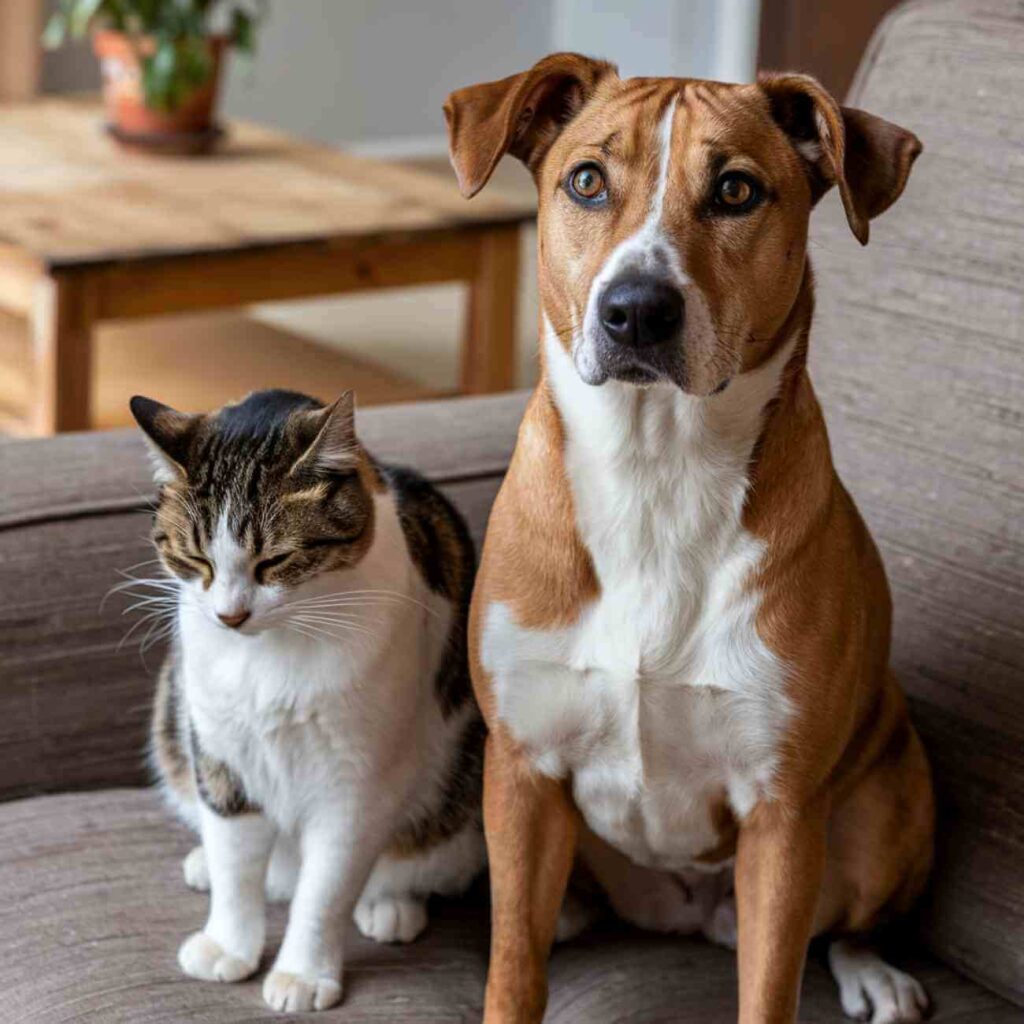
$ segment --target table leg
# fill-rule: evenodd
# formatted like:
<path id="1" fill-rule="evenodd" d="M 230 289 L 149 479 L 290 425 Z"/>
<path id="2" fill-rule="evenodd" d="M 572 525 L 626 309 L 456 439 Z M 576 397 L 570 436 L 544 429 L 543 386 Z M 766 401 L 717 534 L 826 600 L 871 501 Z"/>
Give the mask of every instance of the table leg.
<path id="1" fill-rule="evenodd" d="M 513 388 L 515 384 L 516 313 L 518 299 L 519 229 L 514 225 L 488 229 L 480 233 L 479 246 L 475 276 L 470 280 L 465 335 L 461 358 L 460 391 L 467 394 L 496 392 Z"/>
<path id="2" fill-rule="evenodd" d="M 32 317 L 32 329 L 35 379 L 30 415 L 30 428 L 35 435 L 46 435 L 66 431 L 89 429 L 90 423 L 90 390 L 95 293 L 89 278 L 80 274 L 44 276 L 37 284 Z"/>

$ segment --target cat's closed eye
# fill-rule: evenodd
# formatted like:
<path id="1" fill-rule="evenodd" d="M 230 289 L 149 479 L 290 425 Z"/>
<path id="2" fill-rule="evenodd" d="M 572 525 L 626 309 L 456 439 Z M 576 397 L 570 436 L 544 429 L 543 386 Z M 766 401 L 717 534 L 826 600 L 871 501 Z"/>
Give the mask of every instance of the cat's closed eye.
<path id="1" fill-rule="evenodd" d="M 291 551 L 286 551 L 262 560 L 258 562 L 254 568 L 254 577 L 257 583 L 261 583 L 266 573 L 274 568 L 283 564 L 291 558 L 295 552 Z"/>
<path id="2" fill-rule="evenodd" d="M 308 539 L 304 542 L 303 547 L 309 550 L 314 550 L 320 548 L 328 548 L 346 545 L 350 544 L 361 536 L 363 531 L 361 527 L 353 531 L 352 535 L 342 536 L 332 536 Z"/>

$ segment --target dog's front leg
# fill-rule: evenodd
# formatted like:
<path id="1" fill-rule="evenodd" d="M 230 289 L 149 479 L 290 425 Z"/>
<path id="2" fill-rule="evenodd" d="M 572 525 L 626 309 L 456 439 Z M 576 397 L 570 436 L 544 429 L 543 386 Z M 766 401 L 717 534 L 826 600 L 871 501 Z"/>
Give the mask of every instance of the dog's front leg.
<path id="1" fill-rule="evenodd" d="M 484 818 L 490 868 L 492 908 L 492 938 L 484 1017 L 485 1024 L 537 1024 L 543 1017 L 547 999 L 547 961 L 554 936 L 556 924 L 574 858 L 579 821 L 565 783 L 538 774 L 499 728 L 488 736 L 485 755 Z"/>
<path id="2" fill-rule="evenodd" d="M 793 1024 L 797 1010 L 804 963 L 820 894 L 825 864 L 827 809 L 817 804 L 796 809 L 775 803 L 757 805 L 741 828 L 738 844 L 735 879 L 738 913 L 738 947 L 740 990 L 740 1024 Z"/>

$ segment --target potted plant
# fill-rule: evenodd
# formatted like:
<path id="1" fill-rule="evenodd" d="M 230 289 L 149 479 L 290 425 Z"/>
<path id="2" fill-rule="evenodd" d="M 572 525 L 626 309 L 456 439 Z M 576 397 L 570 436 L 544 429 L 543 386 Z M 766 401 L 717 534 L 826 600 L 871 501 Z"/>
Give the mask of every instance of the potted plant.
<path id="1" fill-rule="evenodd" d="M 78 38 L 90 34 L 101 65 L 104 101 L 109 130 L 120 142 L 180 152 L 206 150 L 221 133 L 214 116 L 224 50 L 231 46 L 251 54 L 257 26 L 264 16 L 265 0 L 61 0 L 44 33 L 44 44 L 52 48 L 61 45 L 68 36 Z"/>

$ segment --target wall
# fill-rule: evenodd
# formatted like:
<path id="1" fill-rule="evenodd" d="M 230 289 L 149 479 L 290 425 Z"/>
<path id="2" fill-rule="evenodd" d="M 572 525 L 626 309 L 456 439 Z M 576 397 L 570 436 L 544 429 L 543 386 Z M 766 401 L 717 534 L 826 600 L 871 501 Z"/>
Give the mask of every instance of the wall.
<path id="1" fill-rule="evenodd" d="M 618 64 L 622 76 L 660 75 L 709 78 L 727 81 L 750 81 L 755 73 L 760 0 L 623 0 L 617 3 L 605 3 L 600 0 L 554 0 L 553 47 L 608 57 Z"/>
<path id="2" fill-rule="evenodd" d="M 460 0 L 271 0 L 269 20 L 259 37 L 259 49 L 251 64 L 236 59 L 231 62 L 225 97 L 226 114 L 276 125 L 302 136 L 332 144 L 355 143 L 371 151 L 430 153 L 444 151 L 442 101 L 451 88 L 516 73 L 553 49 L 574 49 L 616 61 L 624 74 L 672 74 L 743 79 L 753 74 L 759 0 Z M 97 87 L 97 68 L 86 46 L 76 46 L 45 56 L 43 72 L 44 91 L 68 91 Z"/>
<path id="3" fill-rule="evenodd" d="M 513 72 L 535 61 L 550 49 L 550 5 L 548 0 L 518 0 L 513 4 L 496 0 L 432 0 L 428 3 L 390 0 L 288 0 L 287 7 L 279 0 L 261 37 L 259 52 L 249 74 L 236 67 L 227 92 L 228 113 L 277 124 L 299 134 L 331 143 L 359 140 L 372 144 L 402 138 L 413 148 L 423 139 L 428 147 L 445 132 L 441 105 L 450 89 Z"/>

